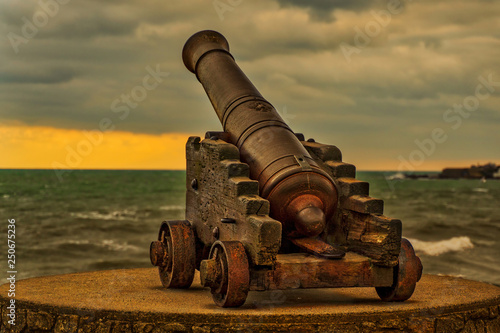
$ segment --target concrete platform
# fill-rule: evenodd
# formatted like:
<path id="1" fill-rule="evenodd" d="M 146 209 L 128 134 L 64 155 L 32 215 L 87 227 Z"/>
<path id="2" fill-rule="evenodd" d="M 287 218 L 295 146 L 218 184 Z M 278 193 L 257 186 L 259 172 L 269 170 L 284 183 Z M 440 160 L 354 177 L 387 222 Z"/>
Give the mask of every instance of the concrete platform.
<path id="1" fill-rule="evenodd" d="M 500 288 L 492 285 L 453 277 L 424 275 L 411 299 L 403 303 L 385 303 L 379 300 L 374 288 L 319 289 L 280 291 L 251 292 L 244 306 L 237 309 L 221 309 L 214 305 L 209 290 L 200 286 L 198 276 L 192 287 L 186 290 L 167 290 L 161 286 L 156 268 L 144 269 L 114 270 L 51 276 L 16 281 L 16 326 L 8 325 L 7 293 L 9 286 L 4 284 L 0 288 L 0 304 L 2 308 L 1 332 L 44 332 L 223 332 L 240 330 L 246 332 L 268 331 L 305 332 L 315 331 L 326 332 L 381 332 L 386 331 L 423 332 L 500 332 Z"/>

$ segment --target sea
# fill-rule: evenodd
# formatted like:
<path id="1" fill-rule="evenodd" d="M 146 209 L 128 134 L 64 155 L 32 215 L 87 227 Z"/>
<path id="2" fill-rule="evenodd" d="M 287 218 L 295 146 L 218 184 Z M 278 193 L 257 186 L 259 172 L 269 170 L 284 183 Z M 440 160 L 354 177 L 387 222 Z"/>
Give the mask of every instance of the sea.
<path id="1" fill-rule="evenodd" d="M 149 244 L 156 239 L 160 223 L 165 220 L 183 219 L 185 207 L 185 171 L 89 170 L 76 170 L 64 172 L 61 181 L 53 170 L 5 170 L 0 170 L 0 235 L 0 253 L 0 276 L 7 276 L 8 230 L 9 220 L 15 220 L 15 267 L 18 279 L 76 272 L 127 268 L 152 267 L 149 260 Z M 370 196 L 385 200 L 384 215 L 402 220 L 403 236 L 410 240 L 422 261 L 425 273 L 457 276 L 500 285 L 500 180 L 399 179 L 394 172 L 360 172 L 355 177 L 370 183 Z"/>

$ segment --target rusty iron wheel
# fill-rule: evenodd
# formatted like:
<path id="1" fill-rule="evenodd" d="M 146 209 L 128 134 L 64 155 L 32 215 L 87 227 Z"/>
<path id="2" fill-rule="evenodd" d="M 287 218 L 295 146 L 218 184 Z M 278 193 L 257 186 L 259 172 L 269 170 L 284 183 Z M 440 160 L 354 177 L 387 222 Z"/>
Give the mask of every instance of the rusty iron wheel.
<path id="1" fill-rule="evenodd" d="M 384 301 L 404 301 L 410 298 L 415 290 L 416 284 L 421 279 L 422 269 L 422 265 L 420 259 L 416 256 L 413 248 L 411 244 L 407 239 L 403 238 L 401 242 L 401 251 L 399 257 L 399 264 L 395 267 L 394 282 L 393 286 L 389 287 L 376 287 L 377 294 Z"/>
<path id="2" fill-rule="evenodd" d="M 195 243 L 195 238 L 193 230 L 190 223 L 185 220 L 179 220 L 177 221 L 167 221 L 162 223 L 159 232 L 158 240 L 163 246 L 164 252 L 163 261 L 158 265 L 160 278 L 163 285 L 167 288 L 190 288 L 194 277 L 196 256 Z"/>
<path id="3" fill-rule="evenodd" d="M 248 293 L 250 280 L 248 259 L 243 244 L 237 241 L 216 241 L 212 246 L 210 252 L 209 259 L 215 260 L 215 264 L 214 269 L 215 273 L 211 287 L 212 296 L 215 304 L 221 307 L 238 307 L 244 304 Z"/>

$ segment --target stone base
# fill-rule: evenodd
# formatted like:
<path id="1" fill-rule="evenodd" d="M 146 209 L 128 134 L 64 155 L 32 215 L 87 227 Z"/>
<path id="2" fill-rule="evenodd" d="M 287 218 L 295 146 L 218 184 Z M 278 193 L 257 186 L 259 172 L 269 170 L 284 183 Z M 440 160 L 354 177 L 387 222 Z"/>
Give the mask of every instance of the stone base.
<path id="1" fill-rule="evenodd" d="M 374 288 L 351 288 L 250 292 L 246 303 L 239 309 L 225 309 L 214 306 L 209 289 L 200 287 L 198 275 L 192 288 L 181 290 L 166 289 L 162 287 L 156 268 L 114 270 L 40 277 L 16 281 L 16 326 L 8 324 L 8 284 L 0 286 L 0 303 L 2 310 L 1 332 L 208 332 L 246 331 L 289 332 L 313 331 L 328 332 L 376 332 L 400 330 L 406 332 L 500 332 L 500 288 L 492 285 L 453 277 L 424 275 L 411 299 L 402 303 L 385 303 L 379 300 Z"/>

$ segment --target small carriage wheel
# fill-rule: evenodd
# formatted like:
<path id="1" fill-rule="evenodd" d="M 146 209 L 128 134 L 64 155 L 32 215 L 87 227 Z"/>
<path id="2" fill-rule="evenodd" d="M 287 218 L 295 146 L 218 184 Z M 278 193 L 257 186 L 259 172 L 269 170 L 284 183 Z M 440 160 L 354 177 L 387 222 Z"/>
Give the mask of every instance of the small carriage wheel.
<path id="1" fill-rule="evenodd" d="M 211 282 L 206 284 L 210 286 L 213 299 L 216 305 L 223 307 L 238 307 L 244 304 L 248 293 L 250 280 L 248 259 L 243 245 L 237 241 L 217 241 L 212 245 L 209 256 L 209 259 L 204 261 L 205 271 L 209 270 L 211 272 L 207 278 Z M 207 265 L 211 267 L 207 269 Z"/>
<path id="2" fill-rule="evenodd" d="M 176 221 L 167 221 L 162 223 L 159 232 L 158 241 L 152 242 L 150 249 L 150 255 L 152 264 L 159 267 L 159 273 L 162 284 L 167 288 L 190 288 L 194 277 L 196 256 L 195 239 L 194 233 L 190 223 L 184 220 L 178 220 Z"/>
<path id="3" fill-rule="evenodd" d="M 399 262 L 394 271 L 394 284 L 390 287 L 376 287 L 377 294 L 384 301 L 404 301 L 410 298 L 415 289 L 416 283 L 420 280 L 422 272 L 422 265 L 420 259 L 416 256 L 413 248 L 411 244 L 407 239 L 403 238 L 401 242 L 401 251 L 399 257 Z"/>

